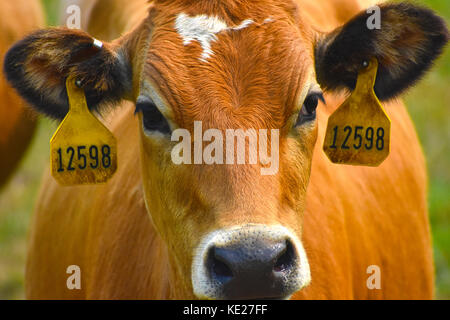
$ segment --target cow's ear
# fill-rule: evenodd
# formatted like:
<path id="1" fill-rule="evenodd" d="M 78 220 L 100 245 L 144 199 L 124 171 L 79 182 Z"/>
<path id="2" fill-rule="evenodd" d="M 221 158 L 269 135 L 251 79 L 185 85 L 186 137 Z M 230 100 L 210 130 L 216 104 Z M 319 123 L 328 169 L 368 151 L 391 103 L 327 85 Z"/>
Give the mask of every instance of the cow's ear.
<path id="1" fill-rule="evenodd" d="M 317 80 L 324 89 L 331 90 L 345 89 L 354 90 L 358 72 L 362 68 L 364 61 L 368 62 L 373 57 L 378 58 L 379 66 L 375 87 L 375 92 L 380 100 L 393 98 L 412 85 L 430 68 L 434 60 L 442 53 L 443 49 L 449 38 L 448 31 L 444 21 L 430 10 L 407 3 L 379 5 L 380 29 L 373 28 L 376 24 L 376 11 L 363 11 L 347 23 L 328 34 L 320 36 L 315 46 L 315 63 Z"/>
<path id="2" fill-rule="evenodd" d="M 65 84 L 66 78 L 70 75 L 75 76 L 79 84 L 84 88 L 89 109 L 97 111 L 109 104 L 115 104 L 127 95 L 131 90 L 131 69 L 127 57 L 118 45 L 99 42 L 83 31 L 60 28 L 52 28 L 35 32 L 17 43 L 9 50 L 5 57 L 4 70 L 7 78 L 14 88 L 34 107 L 39 111 L 51 117 L 59 119 L 63 118 L 68 112 L 68 100 Z"/>

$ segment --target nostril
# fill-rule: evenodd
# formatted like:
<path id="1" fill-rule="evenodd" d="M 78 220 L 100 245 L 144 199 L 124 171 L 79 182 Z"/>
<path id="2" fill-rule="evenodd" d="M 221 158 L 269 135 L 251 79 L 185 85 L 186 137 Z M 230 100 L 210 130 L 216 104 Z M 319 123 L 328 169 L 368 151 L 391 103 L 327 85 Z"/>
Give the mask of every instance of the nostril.
<path id="1" fill-rule="evenodd" d="M 212 269 L 216 276 L 220 277 L 221 278 L 230 278 L 234 275 L 233 274 L 231 270 L 226 264 L 221 261 L 217 259 L 215 259 L 213 260 Z"/>
<path id="2" fill-rule="evenodd" d="M 273 270 L 273 271 L 278 272 L 285 272 L 293 267 L 296 257 L 294 248 L 290 240 L 286 240 L 285 248 L 281 251 L 279 256 L 274 265 Z"/>
<path id="3" fill-rule="evenodd" d="M 217 252 L 217 248 L 213 247 L 209 250 L 208 257 L 208 264 L 210 268 L 211 275 L 214 279 L 215 278 L 221 282 L 226 282 L 232 278 L 233 277 L 233 273 L 231 269 L 223 260 L 221 256 Z"/>

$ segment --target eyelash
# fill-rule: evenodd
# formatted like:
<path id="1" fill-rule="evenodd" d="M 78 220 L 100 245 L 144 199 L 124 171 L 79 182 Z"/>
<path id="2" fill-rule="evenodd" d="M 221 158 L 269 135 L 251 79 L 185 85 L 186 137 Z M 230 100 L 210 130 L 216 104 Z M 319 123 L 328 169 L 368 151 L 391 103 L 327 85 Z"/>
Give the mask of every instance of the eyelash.
<path id="1" fill-rule="evenodd" d="M 144 101 L 138 101 L 136 105 L 135 114 L 141 112 L 143 119 L 143 126 L 146 131 L 150 132 L 155 131 L 160 132 L 164 134 L 170 134 L 171 130 L 169 125 L 166 119 L 159 110 L 156 106 L 154 102 L 149 99 L 143 99 Z"/>
<path id="2" fill-rule="evenodd" d="M 323 102 L 324 104 L 326 103 L 324 97 L 322 93 L 312 93 L 307 96 L 299 113 L 295 126 L 299 126 L 307 122 L 309 122 L 315 120 L 316 116 L 316 109 L 318 105 L 319 100 Z"/>

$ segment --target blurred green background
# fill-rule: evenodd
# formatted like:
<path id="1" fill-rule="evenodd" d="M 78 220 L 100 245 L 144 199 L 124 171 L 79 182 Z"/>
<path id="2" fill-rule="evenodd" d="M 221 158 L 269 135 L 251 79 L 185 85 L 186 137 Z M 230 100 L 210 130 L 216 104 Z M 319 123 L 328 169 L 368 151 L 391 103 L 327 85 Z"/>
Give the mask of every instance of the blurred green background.
<path id="1" fill-rule="evenodd" d="M 427 159 L 430 183 L 429 188 L 429 205 L 434 245 L 434 254 L 436 269 L 436 298 L 450 299 L 450 145 L 450 89 L 449 85 L 450 67 L 450 50 L 449 48 L 437 62 L 433 69 L 419 85 L 414 88 L 406 95 L 405 99 L 421 140 Z M 49 140 L 56 127 L 56 123 L 46 119 L 42 118 L 32 144 L 15 175 L 10 181 L 0 192 L 0 299 L 24 299 L 24 271 L 27 235 L 30 218 L 39 187 L 41 176 L 49 161 Z M 450 0 L 422 0 L 416 2 L 424 4 L 432 8 L 447 20 L 450 27 Z M 55 26 L 58 10 L 56 5 L 60 0 L 42 0 L 46 10 L 48 24 Z"/>

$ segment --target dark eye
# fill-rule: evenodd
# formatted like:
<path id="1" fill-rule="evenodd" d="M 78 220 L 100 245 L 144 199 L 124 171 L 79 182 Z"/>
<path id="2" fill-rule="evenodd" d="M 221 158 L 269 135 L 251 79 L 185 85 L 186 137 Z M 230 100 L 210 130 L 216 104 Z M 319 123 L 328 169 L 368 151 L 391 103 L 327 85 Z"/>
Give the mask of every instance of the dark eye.
<path id="1" fill-rule="evenodd" d="M 155 131 L 160 132 L 164 134 L 170 134 L 171 132 L 170 127 L 166 119 L 159 110 L 156 106 L 154 102 L 149 98 L 144 96 L 140 96 L 137 100 L 135 113 L 141 112 L 143 116 L 143 126 L 145 130 L 150 132 Z"/>
<path id="2" fill-rule="evenodd" d="M 298 117 L 296 124 L 296 126 L 298 126 L 304 123 L 314 120 L 316 117 L 316 109 L 318 105 L 319 100 L 320 100 L 325 103 L 324 97 L 323 97 L 322 93 L 310 93 L 306 98 L 303 105 Z"/>

